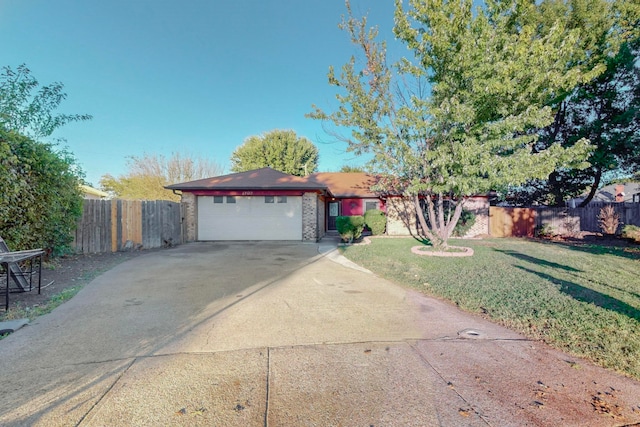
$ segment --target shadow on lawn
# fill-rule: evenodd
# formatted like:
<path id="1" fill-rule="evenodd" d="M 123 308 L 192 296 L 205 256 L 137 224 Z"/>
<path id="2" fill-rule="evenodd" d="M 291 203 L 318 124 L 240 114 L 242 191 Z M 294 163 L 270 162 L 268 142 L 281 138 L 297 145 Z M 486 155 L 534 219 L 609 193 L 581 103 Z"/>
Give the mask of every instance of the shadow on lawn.
<path id="1" fill-rule="evenodd" d="M 508 255 L 512 256 L 518 259 L 533 263 L 533 264 L 540 265 L 572 272 L 581 272 L 581 270 L 565 265 L 530 256 L 517 251 L 509 250 L 494 249 L 494 251 L 502 253 Z"/>
<path id="2" fill-rule="evenodd" d="M 560 286 L 560 291 L 565 293 L 577 300 L 582 302 L 591 303 L 597 306 L 605 309 L 612 310 L 640 321 L 640 310 L 628 304 L 610 296 L 570 281 L 559 279 L 548 274 L 543 273 L 520 266 L 514 266 L 521 270 L 538 276 L 543 279 Z"/>
<path id="3" fill-rule="evenodd" d="M 615 246 L 603 244 L 598 244 L 597 241 L 587 243 L 563 242 L 554 242 L 550 244 L 559 245 L 570 250 L 578 251 L 595 255 L 612 255 L 635 260 L 640 260 L 640 246 L 636 245 L 619 246 Z"/>

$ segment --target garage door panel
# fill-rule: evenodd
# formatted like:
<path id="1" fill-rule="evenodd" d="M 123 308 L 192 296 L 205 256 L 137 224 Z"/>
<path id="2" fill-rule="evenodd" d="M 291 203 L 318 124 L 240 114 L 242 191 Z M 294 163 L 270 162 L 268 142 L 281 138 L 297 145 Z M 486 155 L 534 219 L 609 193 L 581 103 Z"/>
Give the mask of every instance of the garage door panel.
<path id="1" fill-rule="evenodd" d="M 286 203 L 264 203 L 264 197 L 236 197 L 236 203 L 227 203 L 226 199 L 221 203 L 213 203 L 213 197 L 201 195 L 198 199 L 198 240 L 302 240 L 302 198 L 298 196 L 294 197 L 289 196 Z"/>

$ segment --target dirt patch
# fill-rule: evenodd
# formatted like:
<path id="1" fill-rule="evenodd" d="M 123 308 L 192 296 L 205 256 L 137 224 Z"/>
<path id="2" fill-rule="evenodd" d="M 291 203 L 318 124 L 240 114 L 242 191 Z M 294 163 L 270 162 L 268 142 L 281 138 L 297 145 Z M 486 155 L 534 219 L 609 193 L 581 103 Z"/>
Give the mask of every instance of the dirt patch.
<path id="1" fill-rule="evenodd" d="M 42 285 L 41 294 L 37 293 L 37 286 L 29 292 L 10 293 L 9 313 L 4 313 L 4 295 L 0 296 L 0 304 L 2 308 L 0 312 L 0 318 L 11 318 L 11 312 L 19 310 L 32 309 L 40 306 L 56 295 L 70 288 L 84 286 L 99 275 L 119 264 L 128 260 L 150 252 L 150 250 L 136 251 L 66 256 L 53 258 L 43 263 L 42 272 Z"/>

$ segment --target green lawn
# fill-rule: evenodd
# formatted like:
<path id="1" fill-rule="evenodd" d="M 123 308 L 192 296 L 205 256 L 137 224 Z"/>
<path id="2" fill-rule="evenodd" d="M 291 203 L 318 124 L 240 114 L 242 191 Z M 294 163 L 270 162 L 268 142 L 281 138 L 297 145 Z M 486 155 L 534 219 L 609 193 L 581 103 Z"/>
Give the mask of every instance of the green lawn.
<path id="1" fill-rule="evenodd" d="M 472 257 L 456 258 L 443 258 L 420 256 L 411 253 L 410 248 L 419 244 L 416 240 L 408 239 L 374 239 L 372 245 L 347 247 L 343 252 L 348 258 L 390 280 L 451 301 L 464 310 L 483 314 L 496 322 L 523 333 L 531 338 L 543 340 L 559 349 L 587 358 L 601 365 L 640 379 L 640 249 L 609 248 L 593 245 L 579 247 L 518 239 L 492 239 L 472 241 L 451 240 L 451 244 L 473 247 L 475 253 Z"/>

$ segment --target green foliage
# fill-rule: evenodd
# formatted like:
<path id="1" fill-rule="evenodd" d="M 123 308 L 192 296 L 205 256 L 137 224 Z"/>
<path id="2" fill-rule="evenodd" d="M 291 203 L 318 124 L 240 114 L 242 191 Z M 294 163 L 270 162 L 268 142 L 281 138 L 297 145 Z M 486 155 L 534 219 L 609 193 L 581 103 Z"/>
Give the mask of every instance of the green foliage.
<path id="1" fill-rule="evenodd" d="M 336 219 L 336 227 L 338 232 L 344 241 L 350 243 L 355 240 L 358 240 L 361 236 L 364 228 L 365 220 L 363 216 L 337 216 Z"/>
<path id="2" fill-rule="evenodd" d="M 579 195 L 589 190 L 581 205 L 586 206 L 596 193 L 606 175 L 615 172 L 619 175 L 625 175 L 637 170 L 640 165 L 640 36 L 634 40 L 622 44 L 616 54 L 603 58 L 606 65 L 605 72 L 591 82 L 578 86 L 569 97 L 560 103 L 553 124 L 544 131 L 538 143 L 539 147 L 546 147 L 552 144 L 561 144 L 569 147 L 582 138 L 589 138 L 594 148 L 588 159 L 590 166 L 585 169 L 557 169 L 547 179 L 530 181 L 524 188 L 515 189 L 513 193 L 524 204 L 535 202 L 552 205 L 563 205 L 566 200 Z"/>
<path id="3" fill-rule="evenodd" d="M 43 248 L 50 250 L 55 254 L 67 251 L 77 219 L 82 212 L 82 200 L 79 188 L 82 173 L 71 153 L 46 142 L 39 142 L 34 139 L 51 135 L 55 129 L 69 122 L 88 120 L 91 116 L 85 115 L 53 114 L 66 97 L 61 82 L 38 88 L 39 84 L 24 64 L 14 70 L 5 66 L 0 75 L 0 233 L 13 250 Z"/>
<path id="4" fill-rule="evenodd" d="M 273 130 L 262 135 L 249 137 L 233 152 L 231 160 L 233 172 L 242 172 L 267 167 L 296 176 L 306 176 L 316 172 L 319 156 L 317 147 L 310 141 L 303 137 L 298 137 L 293 130 Z"/>
<path id="5" fill-rule="evenodd" d="M 578 85 L 591 81 L 604 70 L 605 64 L 589 60 L 593 53 L 585 49 L 594 37 L 590 27 L 577 22 L 571 8 L 556 7 L 559 1 L 502 0 L 488 1 L 473 11 L 473 1 L 409 0 L 405 11 L 401 1 L 396 1 L 394 36 L 413 53 L 413 58 L 403 58 L 392 66 L 387 65 L 386 43 L 377 41 L 377 30 L 367 28 L 367 19 L 357 20 L 349 13 L 342 26 L 362 53 L 361 57 L 354 57 L 337 72 L 330 67 L 329 83 L 340 90 L 337 96 L 340 107 L 329 114 L 316 106 L 310 116 L 350 130 L 350 136 L 344 138 L 353 152 L 374 154 L 370 169 L 381 173 L 380 190 L 412 196 L 422 231 L 435 246 L 445 245 L 462 212 L 466 198 L 509 185 L 520 185 L 532 178 L 545 178 L 558 168 L 584 169 L 591 148 L 584 138 L 567 147 L 556 144 L 534 150 L 541 131 L 552 123 L 555 115 L 553 107 Z M 444 216 L 443 201 L 449 197 L 458 202 L 452 216 Z M 619 33 L 617 27 L 606 33 L 612 47 Z M 419 202 L 421 194 L 426 202 L 426 219 Z"/>
<path id="6" fill-rule="evenodd" d="M 3 67 L 0 76 L 0 128 L 7 130 L 12 130 L 35 139 L 51 135 L 54 130 L 70 122 L 90 120 L 92 116 L 84 114 L 53 114 L 67 95 L 63 92 L 64 84 L 57 82 L 40 88 L 36 94 L 31 93 L 39 87 L 39 83 L 31 74 L 29 69 L 23 64 L 19 66 L 14 70 L 7 66 Z"/>
<path id="7" fill-rule="evenodd" d="M 543 224 L 535 230 L 535 233 L 536 237 L 543 238 L 550 238 L 556 235 L 557 234 L 551 225 L 547 223 L 548 224 Z"/>
<path id="8" fill-rule="evenodd" d="M 167 200 L 179 202 L 181 197 L 164 188 L 169 185 L 217 176 L 223 174 L 224 168 L 218 164 L 205 158 L 173 153 L 169 159 L 161 155 L 145 153 L 142 157 L 130 156 L 127 165 L 128 169 L 127 173 L 116 178 L 109 174 L 102 176 L 100 180 L 101 188 L 118 198 L 136 200 Z"/>
<path id="9" fill-rule="evenodd" d="M 459 219 L 454 228 L 452 235 L 458 237 L 464 237 L 467 233 L 473 226 L 475 224 L 476 216 L 473 212 L 463 209 Z"/>
<path id="10" fill-rule="evenodd" d="M 633 225 L 625 225 L 622 230 L 622 237 L 633 240 L 637 243 L 640 243 L 640 227 Z"/>
<path id="11" fill-rule="evenodd" d="M 72 239 L 72 233 L 75 229 L 77 219 L 82 214 L 82 199 L 79 187 L 81 180 L 80 173 L 71 154 L 63 150 L 55 150 L 53 145 L 38 142 L 14 132 L 9 132 L 0 129 L 0 234 L 13 250 L 33 249 L 39 247 L 49 249 L 55 254 L 66 251 Z"/>
<path id="12" fill-rule="evenodd" d="M 485 316 L 537 340 L 541 340 L 564 351 L 589 359 L 601 365 L 640 379 L 640 300 L 638 296 L 637 264 L 640 260 L 640 251 L 628 248 L 582 245 L 576 246 L 534 242 L 521 239 L 492 239 L 466 242 L 474 251 L 474 257 L 433 259 L 412 254 L 409 249 L 417 243 L 411 239 L 376 239 L 369 245 L 352 246 L 345 249 L 344 255 L 380 276 L 452 302 L 462 309 Z"/>
<path id="13" fill-rule="evenodd" d="M 364 220 L 365 224 L 371 231 L 372 235 L 380 235 L 384 233 L 386 226 L 386 218 L 385 214 L 381 211 L 376 209 L 372 209 L 365 212 L 364 216 Z"/>
<path id="14" fill-rule="evenodd" d="M 340 168 L 340 172 L 345 173 L 357 173 L 366 172 L 364 168 L 360 166 L 344 165 Z"/>

